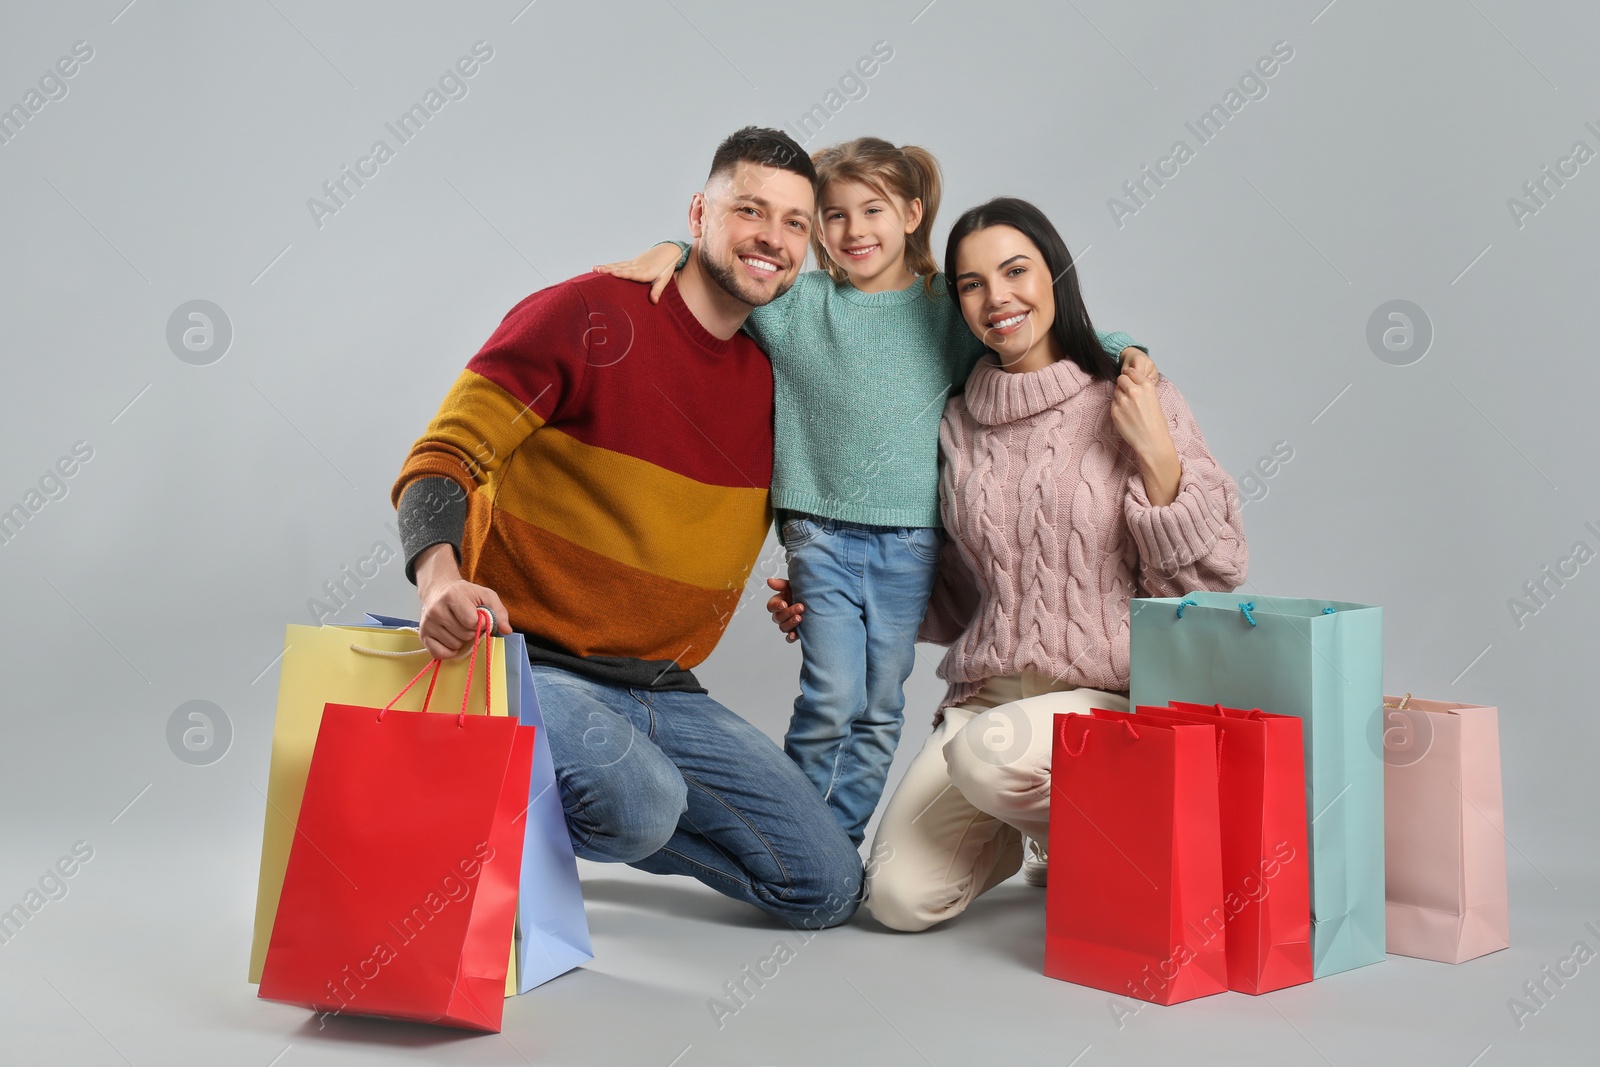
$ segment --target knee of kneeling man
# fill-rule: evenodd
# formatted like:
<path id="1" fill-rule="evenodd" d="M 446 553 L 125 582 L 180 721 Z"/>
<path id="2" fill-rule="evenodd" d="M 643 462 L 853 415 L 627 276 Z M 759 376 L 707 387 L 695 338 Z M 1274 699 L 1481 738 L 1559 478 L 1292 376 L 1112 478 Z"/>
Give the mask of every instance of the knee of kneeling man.
<path id="1" fill-rule="evenodd" d="M 860 906 L 860 893 L 830 895 L 810 908 L 804 909 L 789 919 L 791 925 L 797 929 L 820 930 L 842 925 L 851 919 Z"/>
<path id="2" fill-rule="evenodd" d="M 608 824 L 596 828 L 596 838 L 589 846 L 618 862 L 635 862 L 654 854 L 664 847 L 676 831 L 680 818 L 687 809 L 687 786 L 679 774 L 628 782 L 624 796 L 615 804 L 606 806 L 611 814 Z"/>
<path id="3" fill-rule="evenodd" d="M 768 911 L 795 929 L 821 930 L 847 923 L 859 908 L 864 887 L 865 875 L 861 858 L 842 831 L 822 835 L 828 847 L 819 842 L 803 863 L 795 862 L 788 867 L 791 873 L 778 884 L 765 884 L 758 890 L 765 898 Z"/>

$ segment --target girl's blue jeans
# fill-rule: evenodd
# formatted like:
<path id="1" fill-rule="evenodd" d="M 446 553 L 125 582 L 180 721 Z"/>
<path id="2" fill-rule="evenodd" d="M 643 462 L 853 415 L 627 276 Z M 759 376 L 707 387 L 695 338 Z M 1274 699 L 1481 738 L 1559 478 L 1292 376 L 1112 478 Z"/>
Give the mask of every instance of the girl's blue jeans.
<path id="1" fill-rule="evenodd" d="M 787 553 L 791 600 L 805 605 L 799 633 L 802 652 L 801 684 L 783 749 L 816 787 L 852 842 L 859 845 L 882 793 L 903 723 L 904 683 L 914 666 L 916 635 L 932 590 L 943 536 L 939 528 L 878 526 L 786 513 L 780 536 Z"/>

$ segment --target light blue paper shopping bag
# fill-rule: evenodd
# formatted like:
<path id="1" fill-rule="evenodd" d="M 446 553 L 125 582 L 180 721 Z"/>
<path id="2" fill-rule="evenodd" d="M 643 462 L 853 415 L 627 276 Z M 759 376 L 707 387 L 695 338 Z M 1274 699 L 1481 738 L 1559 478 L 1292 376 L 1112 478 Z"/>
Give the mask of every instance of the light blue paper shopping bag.
<path id="1" fill-rule="evenodd" d="M 1305 751 L 1314 974 L 1317 978 L 1379 961 L 1385 956 L 1384 769 L 1382 742 L 1382 613 L 1379 607 L 1346 602 L 1253 596 L 1236 593 L 1192 592 L 1181 598 L 1134 599 L 1131 608 L 1131 705 L 1165 705 L 1174 700 L 1291 714 L 1302 717 Z"/>
<path id="2" fill-rule="evenodd" d="M 507 659 L 507 678 L 520 676 L 520 683 L 507 684 L 508 713 L 537 728 L 517 909 L 518 993 L 523 993 L 594 958 L 575 859 L 555 778 L 552 755 L 538 702 L 523 634 L 502 635 Z M 389 628 L 416 627 L 415 621 L 368 613 L 367 618 L 373 625 Z"/>

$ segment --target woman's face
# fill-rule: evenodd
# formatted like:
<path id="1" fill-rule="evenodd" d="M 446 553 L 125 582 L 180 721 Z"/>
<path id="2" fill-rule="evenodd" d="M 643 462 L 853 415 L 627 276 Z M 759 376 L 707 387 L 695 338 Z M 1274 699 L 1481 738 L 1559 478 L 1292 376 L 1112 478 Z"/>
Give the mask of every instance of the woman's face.
<path id="1" fill-rule="evenodd" d="M 996 352 L 1003 366 L 1016 363 L 1041 346 L 1049 346 L 1055 315 L 1054 283 L 1042 253 L 1024 234 L 1008 225 L 995 225 L 969 233 L 957 247 L 955 284 L 963 317 L 973 334 L 988 348 Z"/>

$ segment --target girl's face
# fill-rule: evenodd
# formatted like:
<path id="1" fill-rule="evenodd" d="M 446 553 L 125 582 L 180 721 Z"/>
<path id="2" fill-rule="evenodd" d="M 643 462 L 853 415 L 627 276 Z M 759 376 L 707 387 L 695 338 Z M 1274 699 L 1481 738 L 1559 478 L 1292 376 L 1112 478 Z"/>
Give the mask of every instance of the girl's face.
<path id="1" fill-rule="evenodd" d="M 922 218 L 921 199 L 906 201 L 895 194 L 883 192 L 853 180 L 837 179 L 824 186 L 819 207 L 823 244 L 830 258 L 842 267 L 855 287 L 864 291 L 903 287 L 910 281 L 904 263 L 907 235 L 915 231 Z"/>
<path id="2" fill-rule="evenodd" d="M 996 352 L 1002 365 L 1010 366 L 1024 360 L 1031 352 L 1048 362 L 1055 312 L 1054 283 L 1042 253 L 1026 236 L 1011 226 L 995 225 L 969 233 L 957 247 L 955 283 L 963 316 L 972 333 L 988 348 Z"/>

